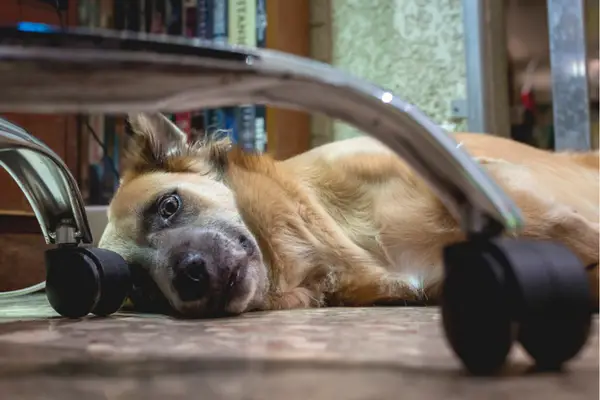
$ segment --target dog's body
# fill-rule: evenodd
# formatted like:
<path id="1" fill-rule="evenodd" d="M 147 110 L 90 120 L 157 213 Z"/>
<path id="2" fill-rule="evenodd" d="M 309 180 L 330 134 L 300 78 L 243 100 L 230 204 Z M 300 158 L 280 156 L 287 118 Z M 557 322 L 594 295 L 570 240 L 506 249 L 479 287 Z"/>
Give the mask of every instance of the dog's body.
<path id="1" fill-rule="evenodd" d="M 224 150 L 217 144 L 188 149 L 174 127 L 155 116 L 138 116 L 130 119 L 139 142 L 122 183 L 110 206 L 108 226 L 99 246 L 119 252 L 131 263 L 141 264 L 149 273 L 173 308 L 181 313 L 200 316 L 243 312 L 255 309 L 281 309 L 330 305 L 366 306 L 384 302 L 396 303 L 434 301 L 439 297 L 442 269 L 441 248 L 464 238 L 456 222 L 420 178 L 401 160 L 386 147 L 373 139 L 365 137 L 331 143 L 285 161 L 277 162 L 268 157 Z M 523 236 L 560 241 L 573 250 L 585 265 L 597 263 L 599 250 L 599 153 L 551 153 L 490 135 L 457 134 L 456 139 L 479 161 L 520 207 L 526 221 Z M 181 271 L 198 271 L 190 278 L 177 278 Z M 591 278 L 597 302 L 597 274 Z"/>

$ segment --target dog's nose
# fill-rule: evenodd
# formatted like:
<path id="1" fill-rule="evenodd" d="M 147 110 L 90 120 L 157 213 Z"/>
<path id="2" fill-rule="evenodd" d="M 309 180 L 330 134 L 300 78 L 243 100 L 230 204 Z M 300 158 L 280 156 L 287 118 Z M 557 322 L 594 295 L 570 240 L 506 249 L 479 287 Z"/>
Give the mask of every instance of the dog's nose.
<path id="1" fill-rule="evenodd" d="M 196 253 L 188 253 L 181 261 L 178 266 L 178 269 L 183 273 L 190 279 L 195 282 L 199 282 L 206 277 L 207 273 L 206 263 L 204 259 L 200 254 Z"/>
<path id="2" fill-rule="evenodd" d="M 182 301 L 191 301 L 199 299 L 205 295 L 209 285 L 209 274 L 206 261 L 202 254 L 195 252 L 186 252 L 179 260 L 174 268 L 175 276 L 173 282 L 174 287 Z"/>
<path id="3" fill-rule="evenodd" d="M 177 238 L 182 243 L 170 252 L 170 263 L 173 275 L 172 284 L 180 300 L 184 302 L 189 302 L 197 300 L 206 300 L 206 307 L 218 308 L 223 306 L 236 291 L 243 282 L 250 257 L 250 253 L 245 248 L 243 244 L 238 242 L 231 237 L 218 231 L 205 229 L 195 229 L 180 233 Z"/>

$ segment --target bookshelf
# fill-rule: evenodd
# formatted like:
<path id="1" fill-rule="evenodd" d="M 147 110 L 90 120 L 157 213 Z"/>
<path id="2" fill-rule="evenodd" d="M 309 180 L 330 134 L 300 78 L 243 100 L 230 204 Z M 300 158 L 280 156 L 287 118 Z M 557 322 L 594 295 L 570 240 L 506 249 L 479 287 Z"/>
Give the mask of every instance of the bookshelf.
<path id="1" fill-rule="evenodd" d="M 60 2 L 68 7 L 58 11 L 51 2 L 36 0 L 5 0 L 0 15 L 0 23 L 11 24 L 22 20 L 68 26 L 82 26 L 145 31 L 175 35 L 200 36 L 214 40 L 227 40 L 228 33 L 234 32 L 233 42 L 252 46 L 267 47 L 302 56 L 309 57 L 309 1 L 305 0 L 74 0 Z M 118 159 L 125 138 L 123 119 L 100 115 L 58 116 L 53 115 L 3 114 L 9 119 L 22 126 L 44 141 L 65 160 L 78 182 L 87 204 L 106 204 L 117 186 L 120 163 Z M 233 111 L 233 117 L 250 123 L 240 130 L 267 130 L 262 139 L 257 139 L 258 134 L 249 140 L 256 142 L 260 152 L 267 141 L 266 151 L 277 159 L 284 159 L 308 150 L 310 143 L 309 114 L 270 107 L 253 107 L 249 106 Z M 172 115 L 174 121 L 190 134 L 213 127 L 214 110 L 192 110 Z M 0 173 L 0 185 L 8 189 L 0 202 L 0 211 L 31 211 L 26 199 L 7 173 Z M 205 16 L 220 3 L 225 9 L 224 36 L 214 29 L 214 21 Z M 239 20 L 249 21 L 251 14 L 256 15 L 255 21 L 246 25 L 245 29 L 233 29 L 227 26 Z M 266 21 L 266 32 L 257 29 L 261 24 L 260 9 Z M 216 128 L 231 128 L 217 123 Z M 228 13 L 228 8 L 234 8 L 236 13 Z M 107 175 L 111 182 L 105 182 Z"/>
<path id="2" fill-rule="evenodd" d="M 0 186 L 4 190 L 0 200 L 0 246 L 5 250 L 0 253 L 0 291 L 18 289 L 38 282 L 44 278 L 43 256 L 46 246 L 32 211 L 22 192 L 6 171 L 0 168 Z M 87 201 L 89 197 L 89 176 L 90 144 L 94 142 L 84 123 L 88 116 L 19 114 L 2 113 L 2 116 L 21 126 L 43 141 L 63 159 L 77 180 Z M 309 57 L 309 0 L 262 0 L 267 13 L 266 47 L 302 56 Z M 267 131 L 267 152 L 277 159 L 284 159 L 309 149 L 309 114 L 267 107 L 264 125 Z M 69 0 L 67 9 L 62 12 L 61 19 L 51 3 L 37 0 L 2 0 L 0 24 L 13 24 L 19 21 L 27 21 L 69 26 L 80 25 L 80 0 Z M 192 111 L 191 115 L 174 115 L 177 123 L 187 130 L 186 124 L 202 124 L 207 117 L 206 113 Z M 97 0 L 98 6 L 107 10 L 114 9 L 115 3 L 130 7 L 137 0 Z M 94 24 L 110 27 L 115 24 L 124 24 L 119 18 L 109 17 L 94 17 Z M 121 121 L 114 121 L 117 141 L 123 139 Z M 190 7 L 195 3 L 215 0 L 181 0 L 183 8 Z M 174 27 L 168 28 L 170 34 L 191 34 L 182 24 L 181 31 L 176 31 Z M 184 19 L 191 21 L 199 16 L 197 12 L 181 14 Z M 139 23 L 146 23 L 146 14 L 139 13 Z M 104 128 L 98 128 L 97 135 L 103 134 Z M 257 109 L 255 114 L 260 115 L 266 111 Z M 105 125 L 105 121 L 99 123 L 100 117 L 95 117 L 99 125 Z"/>
<path id="3" fill-rule="evenodd" d="M 309 1 L 303 0 L 118 0 L 78 0 L 78 25 L 83 26 L 197 37 L 220 43 L 238 44 L 253 47 L 267 47 L 303 56 L 309 56 Z M 168 115 L 171 119 L 185 131 L 192 142 L 202 136 L 225 131 L 239 147 L 247 151 L 268 152 L 277 159 L 287 158 L 307 150 L 310 144 L 309 117 L 306 113 L 248 104 L 239 106 L 214 109 L 194 110 Z M 110 116 L 83 116 L 85 122 L 83 130 L 87 131 L 86 139 L 89 143 L 88 160 L 91 167 L 82 173 L 82 191 L 91 204 L 106 204 L 118 184 L 119 155 L 123 136 L 123 122 Z M 102 136 L 105 146 L 100 145 L 97 136 Z"/>
<path id="4" fill-rule="evenodd" d="M 0 254 L 0 291 L 17 289 L 34 284 L 44 279 L 44 251 L 47 247 L 39 230 L 39 226 L 24 195 L 6 171 L 0 168 L 0 186 L 4 190 L 0 200 L 0 246 L 4 249 Z M 88 167 L 90 158 L 89 147 L 93 140 L 81 119 L 88 116 L 58 115 L 15 114 L 3 113 L 2 116 L 21 126 L 43 141 L 63 159 L 77 180 L 88 201 L 89 197 Z M 266 0 L 267 20 L 266 46 L 302 56 L 309 56 L 308 47 L 308 0 Z M 308 149 L 309 137 L 309 116 L 304 113 L 268 108 L 266 112 L 266 124 L 268 135 L 268 152 L 278 159 L 290 157 Z M 19 21 L 28 21 L 59 25 L 60 23 L 56 9 L 45 3 L 34 0 L 3 0 L 0 24 L 13 24 Z M 62 23 L 67 26 L 79 25 L 79 1 L 70 0 L 66 11 L 62 12 Z M 180 115 L 174 116 L 183 127 L 188 123 L 204 119 L 205 113 L 196 113 L 192 115 Z M 134 0 L 99 0 L 99 5 L 109 9 L 117 2 L 131 5 Z M 120 20 L 104 16 L 95 22 L 102 25 L 123 24 Z M 119 120 L 114 121 L 117 139 L 123 139 Z M 182 27 L 181 32 L 168 31 L 173 34 L 190 34 Z M 186 14 L 185 18 L 192 20 L 197 14 Z M 182 4 L 189 6 L 198 0 L 186 1 Z M 98 115 L 95 122 L 102 124 Z M 98 136 L 103 128 L 98 128 Z"/>

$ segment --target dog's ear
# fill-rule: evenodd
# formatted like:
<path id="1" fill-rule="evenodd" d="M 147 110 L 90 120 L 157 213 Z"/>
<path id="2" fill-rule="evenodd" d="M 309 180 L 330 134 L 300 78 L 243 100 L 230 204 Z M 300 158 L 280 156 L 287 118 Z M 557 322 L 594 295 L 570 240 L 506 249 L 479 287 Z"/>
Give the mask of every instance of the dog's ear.
<path id="1" fill-rule="evenodd" d="M 196 154 L 201 156 L 206 160 L 208 160 L 212 168 L 219 172 L 224 172 L 228 162 L 228 155 L 233 146 L 232 142 L 226 131 L 215 131 L 209 136 L 204 136 L 204 139 L 193 144 L 192 151 Z"/>
<path id="2" fill-rule="evenodd" d="M 131 141 L 128 147 L 127 158 L 128 166 L 135 169 L 144 168 L 159 168 L 170 157 L 177 156 L 187 151 L 187 135 L 182 131 L 172 122 L 167 117 L 160 113 L 138 113 L 136 114 L 129 114 L 127 120 L 129 130 L 131 134 Z"/>
<path id="3" fill-rule="evenodd" d="M 186 134 L 175 124 L 164 115 L 160 113 L 139 113 L 137 114 L 129 114 L 128 121 L 133 136 L 138 144 L 146 143 L 158 153 L 168 153 L 172 151 L 186 146 L 187 138 Z"/>
<path id="4" fill-rule="evenodd" d="M 225 131 L 216 133 L 194 143 L 188 143 L 186 134 L 161 113 L 142 114 L 130 114 L 127 121 L 129 130 L 132 136 L 126 152 L 126 176 L 131 177 L 143 172 L 151 171 L 180 172 L 193 172 L 203 174 L 216 173 L 218 177 L 226 170 L 228 159 L 227 154 L 231 148 L 231 142 L 227 135 L 222 135 Z"/>

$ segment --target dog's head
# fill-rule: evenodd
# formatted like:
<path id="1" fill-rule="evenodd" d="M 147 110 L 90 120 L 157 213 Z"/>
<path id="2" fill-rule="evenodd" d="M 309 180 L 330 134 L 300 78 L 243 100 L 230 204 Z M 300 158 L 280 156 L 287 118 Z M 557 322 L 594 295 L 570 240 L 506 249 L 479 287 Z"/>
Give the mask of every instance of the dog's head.
<path id="1" fill-rule="evenodd" d="M 242 313 L 262 303 L 267 283 L 267 275 L 261 252 L 254 236 L 245 223 L 237 207 L 235 194 L 227 183 L 228 156 L 229 142 L 225 140 L 208 141 L 189 145 L 184 133 L 174 124 L 161 114 L 138 114 L 129 116 L 129 124 L 133 133 L 120 186 L 109 206 L 107 226 L 98 246 L 117 252 L 136 270 L 136 290 L 141 297 L 159 296 L 177 312 L 183 316 L 203 317 Z"/>

